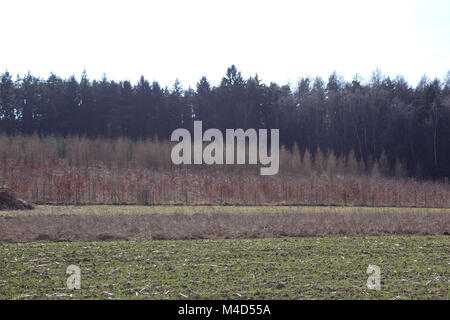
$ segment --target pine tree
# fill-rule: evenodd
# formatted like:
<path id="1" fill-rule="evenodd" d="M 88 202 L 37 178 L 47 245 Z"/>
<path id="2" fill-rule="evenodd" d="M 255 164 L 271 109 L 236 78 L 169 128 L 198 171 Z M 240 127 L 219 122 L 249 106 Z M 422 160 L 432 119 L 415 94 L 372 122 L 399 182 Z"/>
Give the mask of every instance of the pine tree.
<path id="1" fill-rule="evenodd" d="M 329 177 L 334 177 L 336 169 L 337 164 L 337 160 L 335 156 L 333 151 L 330 151 L 327 157 L 326 164 L 326 169 Z"/>
<path id="2" fill-rule="evenodd" d="M 405 175 L 405 173 L 404 168 L 402 163 L 398 158 L 395 163 L 395 168 L 394 166 L 395 172 L 395 176 L 398 178 L 404 177 Z"/>
<path id="3" fill-rule="evenodd" d="M 294 146 L 293 146 L 290 158 L 290 168 L 292 172 L 298 172 L 300 169 L 301 165 L 301 161 L 300 152 L 297 143 L 294 143 Z"/>
<path id="4" fill-rule="evenodd" d="M 319 146 L 316 150 L 316 152 L 314 158 L 314 169 L 319 175 L 322 174 L 323 170 L 323 165 L 324 167 L 323 160 L 323 154 Z"/>
<path id="5" fill-rule="evenodd" d="M 389 164 L 385 151 L 383 151 L 378 161 L 379 165 L 380 173 L 381 171 L 382 175 L 386 176 L 390 175 L 390 169 Z"/>
<path id="6" fill-rule="evenodd" d="M 374 178 L 379 178 L 381 173 L 380 171 L 378 162 L 375 162 L 372 168 L 371 172 L 371 176 Z"/>
<path id="7" fill-rule="evenodd" d="M 312 166 L 311 151 L 310 153 L 309 149 L 306 149 L 303 156 L 301 169 L 301 173 L 308 177 L 312 174 Z"/>
<path id="8" fill-rule="evenodd" d="M 0 132 L 4 132 L 10 135 L 16 133 L 17 126 L 16 115 L 17 110 L 16 107 L 16 89 L 12 80 L 10 73 L 6 71 L 0 78 Z"/>
<path id="9" fill-rule="evenodd" d="M 353 148 L 349 153 L 346 160 L 346 172 L 349 174 L 355 175 L 358 174 L 359 169 L 359 165 L 355 155 Z"/>

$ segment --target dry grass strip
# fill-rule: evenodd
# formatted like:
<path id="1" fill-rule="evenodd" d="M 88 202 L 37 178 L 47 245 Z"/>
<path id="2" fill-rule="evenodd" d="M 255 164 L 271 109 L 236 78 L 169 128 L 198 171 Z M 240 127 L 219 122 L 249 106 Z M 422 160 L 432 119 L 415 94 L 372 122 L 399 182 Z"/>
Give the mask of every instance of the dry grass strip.
<path id="1" fill-rule="evenodd" d="M 357 212 L 351 213 L 328 212 L 300 213 L 254 213 L 250 212 L 228 213 L 196 213 L 192 214 L 172 213 L 144 215 L 140 214 L 125 214 L 103 215 L 91 214 L 47 215 L 24 215 L 0 216 L 0 242 L 54 241 L 86 241 L 189 239 L 252 238 L 331 236 L 367 236 L 390 235 L 448 235 L 450 231 L 450 214 L 437 212 L 409 212 L 406 208 L 403 212 L 397 211 L 378 213 Z"/>

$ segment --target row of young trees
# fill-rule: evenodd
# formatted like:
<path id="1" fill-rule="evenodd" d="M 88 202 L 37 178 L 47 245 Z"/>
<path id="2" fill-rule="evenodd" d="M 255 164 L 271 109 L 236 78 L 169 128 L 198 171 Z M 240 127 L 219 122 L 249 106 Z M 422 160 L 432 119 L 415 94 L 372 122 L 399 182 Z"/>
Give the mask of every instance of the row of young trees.
<path id="1" fill-rule="evenodd" d="M 139 169 L 145 169 L 159 171 L 172 171 L 177 168 L 181 171 L 204 172 L 213 175 L 219 172 L 233 172 L 239 174 L 243 173 L 260 175 L 260 164 L 208 166 L 210 165 L 181 166 L 174 165 L 171 160 L 171 152 L 175 142 L 161 141 L 156 141 L 150 138 L 136 141 L 122 137 L 115 139 L 91 138 L 72 136 L 66 138 L 51 136 L 40 137 L 35 133 L 34 135 L 0 135 L 0 170 L 4 169 L 8 164 L 30 168 L 42 167 L 47 163 L 66 163 L 71 167 L 99 167 L 104 166 L 118 170 Z M 325 175 L 331 179 L 340 178 L 346 175 L 355 176 L 369 175 L 374 178 L 390 175 L 390 170 L 385 153 L 367 169 L 362 162 L 357 160 L 353 150 L 345 157 L 336 157 L 332 151 L 325 155 L 318 147 L 314 154 L 307 148 L 304 153 L 302 159 L 297 144 L 290 150 L 281 145 L 279 155 L 279 174 L 293 176 L 297 175 L 307 178 L 315 175 L 319 177 Z M 394 167 L 395 177 L 400 178 L 405 176 L 404 168 L 398 160 Z"/>
<path id="2" fill-rule="evenodd" d="M 308 149 L 314 157 L 318 148 L 326 155 L 332 151 L 336 157 L 347 157 L 353 149 L 358 161 L 369 171 L 384 154 L 394 175 L 396 164 L 401 163 L 407 175 L 434 178 L 450 177 L 450 71 L 444 81 L 423 78 L 414 89 L 401 76 L 394 79 L 383 76 L 380 71 L 374 72 L 370 80 L 365 82 L 356 76 L 350 83 L 334 72 L 326 82 L 320 78 L 301 78 L 296 87 L 272 83 L 265 85 L 257 75 L 245 80 L 235 66 L 231 66 L 218 86 L 213 86 L 203 76 L 195 88 L 183 89 L 179 81 L 175 81 L 173 88 L 163 88 L 156 82 L 149 83 L 143 76 L 136 85 L 126 81 L 116 82 L 106 78 L 90 81 L 84 72 L 79 82 L 74 76 L 64 80 L 53 73 L 46 81 L 30 74 L 14 79 L 10 73 L 4 72 L 0 78 L 0 132 L 8 135 L 37 133 L 44 136 L 51 135 L 61 136 L 76 135 L 91 137 L 115 138 L 123 136 L 136 140 L 157 136 L 161 139 L 167 139 L 173 130 L 180 127 L 192 129 L 193 120 L 202 120 L 204 130 L 213 127 L 223 130 L 227 128 L 280 128 L 280 143 L 292 151 L 297 145 L 302 158 Z"/>
<path id="3" fill-rule="evenodd" d="M 26 199 L 38 204 L 50 203 L 67 204 L 225 204 L 245 205 L 264 204 L 372 206 L 450 207 L 450 189 L 448 183 L 425 181 L 403 178 L 402 166 L 397 162 L 395 168 L 396 178 L 383 177 L 388 169 L 384 155 L 373 165 L 370 175 L 364 173 L 364 165 L 357 161 L 352 150 L 346 158 L 336 157 L 332 151 L 325 155 L 318 148 L 313 155 L 307 148 L 301 160 L 296 144 L 291 151 L 282 146 L 280 150 L 280 169 L 278 174 L 273 176 L 260 176 L 259 165 L 217 165 L 175 166 L 170 160 L 171 147 L 175 144 L 167 142 L 156 142 L 152 139 L 134 141 L 128 138 L 113 139 L 76 137 L 65 138 L 52 136 L 40 137 L 36 135 L 0 135 L 0 184 L 12 189 Z"/>

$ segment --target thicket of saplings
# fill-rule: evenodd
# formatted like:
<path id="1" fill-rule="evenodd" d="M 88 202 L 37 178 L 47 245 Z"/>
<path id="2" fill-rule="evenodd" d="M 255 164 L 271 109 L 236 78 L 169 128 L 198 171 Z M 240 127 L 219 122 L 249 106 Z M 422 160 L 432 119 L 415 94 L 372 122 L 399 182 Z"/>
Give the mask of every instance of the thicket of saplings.
<path id="1" fill-rule="evenodd" d="M 406 177 L 401 162 L 386 158 L 384 154 L 378 159 L 371 159 L 366 163 L 359 161 L 352 150 L 343 156 L 319 150 L 306 150 L 302 155 L 296 145 L 292 150 L 280 147 L 280 172 L 273 176 L 259 176 L 260 165 L 173 165 L 170 156 L 174 143 L 152 139 L 137 141 L 121 138 L 115 140 L 74 137 L 7 136 L 3 134 L 0 138 L 0 184 L 12 189 L 23 198 L 37 204 L 51 203 L 64 204 L 224 204 L 248 205 L 277 204 L 308 205 L 400 206 L 409 207 L 450 207 L 450 189 L 448 181 L 429 181 Z"/>

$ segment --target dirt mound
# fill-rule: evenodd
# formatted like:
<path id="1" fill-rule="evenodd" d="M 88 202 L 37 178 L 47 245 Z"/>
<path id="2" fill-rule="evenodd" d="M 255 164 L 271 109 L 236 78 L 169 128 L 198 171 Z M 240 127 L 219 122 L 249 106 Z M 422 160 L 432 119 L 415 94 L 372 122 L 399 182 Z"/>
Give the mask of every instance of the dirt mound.
<path id="1" fill-rule="evenodd" d="M 17 198 L 15 194 L 10 190 L 4 187 L 0 187 L 0 210 L 20 210 L 35 209 L 32 205 L 21 199 Z"/>

